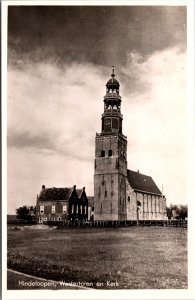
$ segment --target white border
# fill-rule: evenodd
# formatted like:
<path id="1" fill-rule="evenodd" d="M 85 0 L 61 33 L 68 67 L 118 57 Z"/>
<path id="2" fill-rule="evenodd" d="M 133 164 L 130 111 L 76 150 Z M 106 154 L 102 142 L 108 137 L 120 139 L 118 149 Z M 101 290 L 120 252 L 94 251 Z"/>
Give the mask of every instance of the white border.
<path id="1" fill-rule="evenodd" d="M 57 6 L 64 5 L 79 6 L 77 5 L 96 6 L 101 6 L 106 5 L 115 6 L 113 5 L 122 6 L 126 5 L 129 6 L 145 6 L 143 5 L 150 6 L 150 5 L 157 6 L 159 5 L 164 6 L 180 6 L 185 5 L 183 6 L 189 5 L 187 4 L 194 1 L 192 0 L 140 0 L 105 0 L 74 0 L 45 0 L 39 1 L 41 0 L 37 0 L 31 1 L 33 0 L 25 1 L 27 0 L 19 1 L 21 0 L 12 1 L 2 0 L 2 2 L 3 6 L 7 6 L 11 5 L 15 6 L 24 5 L 26 6 L 31 5 L 43 5 L 47 6 L 52 5 Z"/>
<path id="2" fill-rule="evenodd" d="M 85 1 L 2 1 L 2 213 L 2 224 L 3 222 L 2 235 L 3 239 L 2 246 L 2 285 L 3 299 L 79 299 L 164 299 L 195 299 L 195 278 L 194 273 L 195 266 L 194 262 L 195 250 L 195 244 L 193 236 L 194 222 L 195 200 L 193 196 L 195 172 L 193 157 L 194 151 L 194 130 L 194 114 L 195 110 L 194 105 L 194 0 L 185 0 L 173 1 L 175 0 L 149 1 L 138 0 L 130 1 L 93 1 L 87 0 Z M 7 266 L 7 212 L 7 144 L 6 140 L 7 136 L 7 53 L 7 9 L 9 5 L 91 5 L 121 5 L 133 6 L 150 5 L 175 6 L 186 5 L 188 12 L 187 25 L 188 23 L 188 90 L 188 115 L 189 119 L 188 128 L 188 187 L 189 223 L 188 235 L 189 239 L 189 261 L 188 265 L 189 285 L 188 289 L 184 290 L 96 290 L 71 290 L 59 290 L 55 291 L 49 290 L 17 290 L 13 291 L 7 290 L 7 278 L 6 274 Z"/>

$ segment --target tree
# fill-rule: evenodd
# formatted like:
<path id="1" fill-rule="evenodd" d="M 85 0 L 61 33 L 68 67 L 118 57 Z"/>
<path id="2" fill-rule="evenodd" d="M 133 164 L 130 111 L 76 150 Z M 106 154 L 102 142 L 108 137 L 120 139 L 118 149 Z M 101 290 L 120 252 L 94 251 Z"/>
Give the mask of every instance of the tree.
<path id="1" fill-rule="evenodd" d="M 187 205 L 174 205 L 170 204 L 170 207 L 167 207 L 167 213 L 168 219 L 171 219 L 172 217 L 176 219 L 180 219 L 185 220 L 186 217 L 187 219 L 187 209 L 188 211 Z"/>
<path id="2" fill-rule="evenodd" d="M 172 212 L 171 208 L 167 207 L 166 206 L 167 215 L 168 219 L 171 219 L 173 215 L 172 216 Z"/>
<path id="3" fill-rule="evenodd" d="M 187 218 L 188 214 L 188 208 L 186 204 L 186 206 L 182 205 L 180 207 L 180 215 L 179 215 L 182 220 L 186 220 L 184 219 Z"/>
<path id="4" fill-rule="evenodd" d="M 32 207 L 28 207 L 25 205 L 26 206 L 19 207 L 16 211 L 17 218 L 24 222 L 30 222 L 34 220 L 35 218 L 35 211 L 36 207 L 30 206 Z"/>

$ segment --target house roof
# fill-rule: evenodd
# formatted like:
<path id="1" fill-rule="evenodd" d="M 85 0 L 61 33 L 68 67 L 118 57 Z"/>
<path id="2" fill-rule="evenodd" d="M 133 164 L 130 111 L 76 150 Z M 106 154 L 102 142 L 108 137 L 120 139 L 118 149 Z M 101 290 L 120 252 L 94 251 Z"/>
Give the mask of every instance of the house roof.
<path id="1" fill-rule="evenodd" d="M 74 187 L 68 188 L 55 188 L 57 187 L 49 188 L 45 188 L 45 186 L 44 187 L 41 191 L 39 197 L 39 201 L 51 201 L 63 200 L 68 201 L 74 189 Z M 76 191 L 78 198 L 81 198 L 84 188 L 82 189 L 76 189 Z"/>
<path id="2" fill-rule="evenodd" d="M 52 187 L 54 188 L 46 188 L 42 189 L 40 194 L 39 196 L 39 200 L 42 201 L 59 200 L 68 200 L 73 190 L 73 188 L 58 188 Z"/>
<path id="3" fill-rule="evenodd" d="M 76 189 L 77 194 L 78 198 L 80 198 L 82 194 L 83 190 L 84 189 Z"/>
<path id="4" fill-rule="evenodd" d="M 131 170 L 127 170 L 127 179 L 132 189 L 133 189 L 136 191 L 140 191 L 153 194 L 162 195 L 161 191 L 159 189 L 153 180 L 151 176 L 148 176 Z"/>

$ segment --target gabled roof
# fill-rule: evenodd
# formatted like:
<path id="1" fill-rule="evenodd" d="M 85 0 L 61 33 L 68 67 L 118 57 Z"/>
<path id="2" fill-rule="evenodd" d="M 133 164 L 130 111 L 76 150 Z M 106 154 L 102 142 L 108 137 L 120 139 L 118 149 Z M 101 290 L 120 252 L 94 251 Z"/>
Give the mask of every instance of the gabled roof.
<path id="1" fill-rule="evenodd" d="M 73 190 L 73 188 L 58 188 L 52 187 L 54 188 L 46 188 L 42 189 L 40 195 L 39 194 L 39 199 L 40 201 L 63 200 L 68 200 Z"/>
<path id="2" fill-rule="evenodd" d="M 82 195 L 83 189 L 76 189 L 77 195 L 79 199 Z"/>
<path id="3" fill-rule="evenodd" d="M 136 191 L 140 191 L 153 194 L 162 195 L 161 191 L 159 189 L 153 180 L 151 176 L 148 176 L 131 170 L 127 170 L 127 179 L 132 189 L 133 189 Z"/>
<path id="4" fill-rule="evenodd" d="M 61 200 L 68 201 L 73 191 L 76 191 L 77 197 L 80 198 L 81 198 L 83 191 L 84 193 L 85 188 L 81 189 L 76 189 L 76 186 L 69 188 L 55 188 L 57 187 L 49 188 L 45 188 L 45 186 L 44 185 L 40 193 L 39 197 L 39 201 L 54 201 Z"/>

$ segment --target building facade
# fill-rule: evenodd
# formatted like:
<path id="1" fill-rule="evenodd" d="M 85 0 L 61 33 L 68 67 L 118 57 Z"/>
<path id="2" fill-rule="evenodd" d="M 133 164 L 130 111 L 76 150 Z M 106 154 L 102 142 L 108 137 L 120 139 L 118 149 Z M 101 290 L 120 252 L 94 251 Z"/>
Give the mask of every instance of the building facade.
<path id="1" fill-rule="evenodd" d="M 127 220 L 143 220 L 141 221 L 150 220 L 167 220 L 166 205 L 166 199 L 157 186 L 151 177 L 131 170 L 127 170 L 127 187 L 126 192 L 127 214 Z"/>
<path id="2" fill-rule="evenodd" d="M 104 97 L 104 111 L 101 120 L 101 133 L 96 133 L 95 142 L 94 182 L 94 219 L 98 221 L 113 221 L 140 220 L 166 220 L 166 199 L 161 192 L 151 177 L 140 173 L 132 171 L 127 169 L 127 138 L 123 133 L 122 127 L 123 117 L 121 113 L 121 97 L 119 93 L 120 83 L 116 80 L 113 67 L 111 76 L 106 85 L 106 94 Z"/>
<path id="3" fill-rule="evenodd" d="M 84 221 L 88 220 L 88 199 L 85 190 L 85 188 L 81 189 L 76 189 L 76 186 L 69 188 L 47 188 L 43 185 L 40 193 L 37 197 L 37 202 L 36 206 L 37 210 L 37 219 L 38 223 L 47 222 L 58 222 L 67 220 L 74 221 Z"/>

